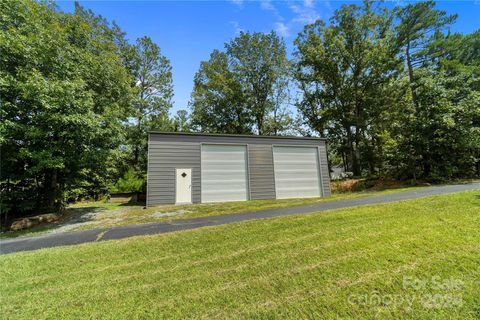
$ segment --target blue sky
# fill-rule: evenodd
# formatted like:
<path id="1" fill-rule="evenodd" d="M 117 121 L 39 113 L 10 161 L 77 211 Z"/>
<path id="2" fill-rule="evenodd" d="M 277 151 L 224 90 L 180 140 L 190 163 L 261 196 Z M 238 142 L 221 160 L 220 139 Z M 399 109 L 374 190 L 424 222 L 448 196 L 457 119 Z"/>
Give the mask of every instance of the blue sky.
<path id="1" fill-rule="evenodd" d="M 260 1 L 233 0 L 229 1 L 108 1 L 79 1 L 81 5 L 110 20 L 115 20 L 127 34 L 127 38 L 133 42 L 136 38 L 146 35 L 152 38 L 160 47 L 163 54 L 169 58 L 172 64 L 175 96 L 173 112 L 179 109 L 187 109 L 193 84 L 193 78 L 202 60 L 208 60 L 210 53 L 215 49 L 223 49 L 223 45 L 242 30 L 264 32 L 275 30 L 284 38 L 290 55 L 293 51 L 293 40 L 305 24 L 321 19 L 327 21 L 335 9 L 346 3 L 351 3 L 355 1 L 315 1 L 311 0 L 299 1 Z M 437 8 L 459 14 L 458 22 L 452 27 L 453 31 L 468 33 L 480 28 L 480 0 L 470 1 L 444 1 L 437 1 Z M 66 11 L 73 11 L 74 1 L 59 1 L 57 6 Z M 398 2 L 389 1 L 385 4 L 391 8 L 397 3 L 404 4 L 408 1 L 402 0 Z"/>

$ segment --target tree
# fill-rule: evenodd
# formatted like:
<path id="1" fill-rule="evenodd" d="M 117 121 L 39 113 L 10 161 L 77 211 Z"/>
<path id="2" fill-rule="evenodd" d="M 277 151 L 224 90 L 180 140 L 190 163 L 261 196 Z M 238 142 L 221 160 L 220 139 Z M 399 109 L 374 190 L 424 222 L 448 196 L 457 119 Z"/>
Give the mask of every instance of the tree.
<path id="1" fill-rule="evenodd" d="M 285 77 L 288 72 L 289 64 L 286 55 L 286 50 L 284 42 L 273 32 L 266 34 L 256 32 L 251 34 L 249 33 L 241 32 L 240 35 L 225 45 L 231 68 L 233 73 L 241 85 L 246 102 L 254 119 L 256 130 L 259 135 L 264 134 L 265 128 L 265 121 L 268 114 L 274 110 L 276 102 L 275 98 L 282 98 L 286 88 L 279 81 L 285 81 Z"/>
<path id="2" fill-rule="evenodd" d="M 396 8 L 396 14 L 400 21 L 396 28 L 397 30 L 397 43 L 404 48 L 406 62 L 411 93 L 412 97 L 412 101 L 417 108 L 418 106 L 418 99 L 416 89 L 416 84 L 417 78 L 414 71 L 415 67 L 425 66 L 429 61 L 426 48 L 432 39 L 433 35 L 455 21 L 457 16 L 455 15 L 447 15 L 446 12 L 434 9 L 436 3 L 432 0 L 410 4 L 402 8 Z"/>
<path id="3" fill-rule="evenodd" d="M 403 49 L 403 58 L 407 67 L 408 88 L 399 105 L 398 117 L 401 127 L 397 128 L 395 135 L 400 153 L 408 153 L 408 160 L 404 171 L 414 178 L 420 176 L 425 179 L 435 179 L 466 175 L 471 172 L 479 157 L 478 140 L 478 114 L 479 110 L 478 95 L 479 82 L 478 71 L 479 52 L 478 47 L 478 34 L 475 41 L 475 34 L 464 37 L 459 34 L 444 33 L 448 26 L 455 21 L 457 15 L 447 15 L 445 11 L 436 10 L 434 1 L 428 1 L 408 5 L 396 10 L 399 23 L 396 28 L 397 42 Z"/>
<path id="4" fill-rule="evenodd" d="M 267 134 L 280 133 L 288 123 L 283 105 L 288 84 L 289 63 L 286 54 L 285 43 L 273 32 L 267 34 L 241 32 L 239 36 L 225 44 L 225 52 L 215 50 L 211 55 L 209 61 L 201 63 L 200 69 L 195 76 L 194 87 L 191 104 L 193 122 L 200 130 L 213 132 L 232 133 L 250 133 Z"/>
<path id="5" fill-rule="evenodd" d="M 413 70 L 414 78 L 415 103 L 412 95 L 405 95 L 399 104 L 395 122 L 399 124 L 394 132 L 394 137 L 397 142 L 398 151 L 394 158 L 397 166 L 402 177 L 418 177 L 435 180 L 469 176 L 480 173 L 480 103 L 479 99 L 480 85 L 480 67 L 479 32 L 467 35 L 443 33 L 438 30 L 423 44 L 422 54 L 423 62 L 415 65 Z M 410 78 L 406 76 L 408 84 L 405 88 L 405 93 L 412 90 Z M 398 163 L 403 157 L 403 163 Z"/>
<path id="6" fill-rule="evenodd" d="M 173 119 L 173 131 L 178 132 L 189 132 L 191 128 L 191 122 L 187 111 L 182 109 L 177 111 L 176 114 Z"/>
<path id="7" fill-rule="evenodd" d="M 133 75 L 134 82 L 135 96 L 132 103 L 132 110 L 131 115 L 128 120 L 128 144 L 131 146 L 133 155 L 131 164 L 144 175 L 146 174 L 147 160 L 147 131 L 153 129 L 157 129 L 169 131 L 171 124 L 169 117 L 169 111 L 172 106 L 173 88 L 171 66 L 169 60 L 161 54 L 160 49 L 149 37 L 143 37 L 138 39 L 133 47 L 133 53 L 131 56 L 130 69 Z"/>
<path id="8" fill-rule="evenodd" d="M 297 107 L 308 123 L 319 135 L 329 137 L 334 150 L 346 159 L 347 169 L 351 169 L 355 175 L 361 175 L 362 167 L 367 167 L 372 173 L 379 165 L 373 155 L 381 145 L 381 136 L 385 130 L 382 120 L 389 106 L 391 98 L 391 91 L 399 66 L 399 61 L 395 57 L 397 48 L 392 45 L 392 13 L 379 6 L 374 7 L 371 1 L 366 1 L 362 7 L 355 5 L 344 5 L 333 14 L 328 27 L 322 20 L 306 26 L 295 41 L 296 49 L 295 75 L 303 96 Z"/>
<path id="9" fill-rule="evenodd" d="M 34 1 L 6 1 L 0 8 L 0 55 L 2 59 L 0 66 L 1 128 L 1 172 L 2 212 L 27 213 L 34 209 L 38 212 L 59 210 L 70 193 L 81 188 L 85 192 L 98 193 L 106 183 L 106 164 L 110 153 L 116 148 L 122 137 L 121 123 L 126 113 L 131 93 L 129 76 L 117 54 L 114 33 L 106 21 L 77 6 L 74 14 L 60 13 L 52 3 L 41 4 Z"/>
<path id="10" fill-rule="evenodd" d="M 291 104 L 290 85 L 291 81 L 289 73 L 291 72 L 290 69 L 288 73 L 280 74 L 274 84 L 273 92 L 271 100 L 272 108 L 271 112 L 266 114 L 266 117 L 263 130 L 265 135 L 274 135 L 274 136 L 287 133 L 292 133 L 295 129 L 295 122 L 290 108 Z"/>
<path id="11" fill-rule="evenodd" d="M 418 177 L 425 179 L 444 180 L 456 177 L 467 177 L 475 174 L 475 166 L 480 158 L 480 93 L 471 89 L 472 84 L 479 81 L 479 77 L 466 73 L 460 73 L 456 75 L 449 75 L 443 70 L 426 69 L 418 72 L 417 89 L 418 108 L 408 98 L 399 104 L 399 108 L 396 119 L 396 128 L 393 132 L 397 147 L 392 163 L 396 166 L 401 178 Z"/>
<path id="12" fill-rule="evenodd" d="M 225 53 L 215 50 L 211 55 L 209 61 L 205 61 L 201 63 L 200 69 L 196 74 L 194 80 L 194 86 L 191 103 L 192 109 L 192 120 L 194 128 L 205 132 L 216 133 L 232 133 L 246 134 L 252 132 L 252 125 L 249 111 L 243 94 L 241 85 L 234 75 L 229 69 L 228 62 L 228 57 Z"/>

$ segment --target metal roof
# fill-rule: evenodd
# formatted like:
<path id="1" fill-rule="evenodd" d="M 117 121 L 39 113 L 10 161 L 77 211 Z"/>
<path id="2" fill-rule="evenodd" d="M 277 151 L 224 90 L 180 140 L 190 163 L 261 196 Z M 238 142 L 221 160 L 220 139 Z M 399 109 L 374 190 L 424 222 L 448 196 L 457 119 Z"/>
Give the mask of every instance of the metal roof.
<path id="1" fill-rule="evenodd" d="M 265 138 L 284 139 L 307 140 L 327 140 L 326 138 L 316 137 L 310 137 L 288 136 L 271 136 L 259 135 L 237 134 L 229 134 L 207 133 L 183 132 L 170 132 L 151 130 L 147 132 L 150 134 L 175 135 L 184 136 L 208 136 L 231 137 L 255 138 Z"/>

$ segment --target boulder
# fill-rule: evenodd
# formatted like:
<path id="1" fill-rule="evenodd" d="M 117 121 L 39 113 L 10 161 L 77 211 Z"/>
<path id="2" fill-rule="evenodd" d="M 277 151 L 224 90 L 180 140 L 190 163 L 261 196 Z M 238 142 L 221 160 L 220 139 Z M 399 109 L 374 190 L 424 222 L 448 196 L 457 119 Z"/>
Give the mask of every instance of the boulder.
<path id="1" fill-rule="evenodd" d="M 41 223 L 47 222 L 49 223 L 54 222 L 59 220 L 59 216 L 55 214 L 50 213 L 48 214 L 44 214 L 32 217 L 31 219 L 34 219 Z"/>
<path id="2" fill-rule="evenodd" d="M 22 218 L 24 219 L 17 220 L 12 223 L 10 227 L 10 228 L 12 231 L 16 231 L 26 229 L 31 227 L 35 224 L 28 218 Z"/>
<path id="3" fill-rule="evenodd" d="M 49 214 L 44 214 L 31 217 L 23 218 L 15 221 L 11 224 L 10 228 L 12 231 L 16 231 L 30 228 L 36 225 L 38 225 L 44 223 L 50 223 L 58 221 L 60 217 L 56 214 L 48 213 Z"/>

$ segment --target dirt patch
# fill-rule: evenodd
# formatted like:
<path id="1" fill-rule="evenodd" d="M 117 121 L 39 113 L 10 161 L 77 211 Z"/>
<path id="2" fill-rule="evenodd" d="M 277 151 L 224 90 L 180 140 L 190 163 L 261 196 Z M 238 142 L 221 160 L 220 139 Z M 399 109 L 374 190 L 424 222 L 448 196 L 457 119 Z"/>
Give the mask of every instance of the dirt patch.
<path id="1" fill-rule="evenodd" d="M 86 226 L 95 225 L 99 225 L 104 223 L 108 221 L 110 223 L 120 222 L 122 219 L 120 216 L 124 213 L 126 209 L 108 210 L 103 208 L 93 207 L 81 207 L 77 208 L 68 208 L 68 218 L 59 223 L 57 227 L 50 232 L 57 233 L 69 231 Z"/>
<path id="2" fill-rule="evenodd" d="M 181 215 L 189 213 L 191 213 L 191 211 L 187 210 L 177 210 L 179 211 L 167 212 L 156 212 L 151 215 L 155 218 L 159 218 L 175 216 Z"/>

